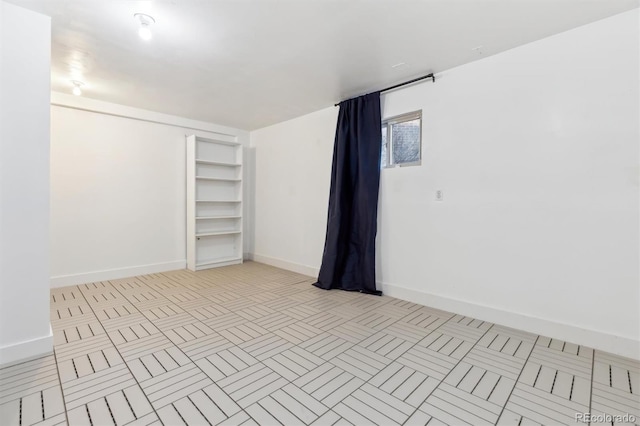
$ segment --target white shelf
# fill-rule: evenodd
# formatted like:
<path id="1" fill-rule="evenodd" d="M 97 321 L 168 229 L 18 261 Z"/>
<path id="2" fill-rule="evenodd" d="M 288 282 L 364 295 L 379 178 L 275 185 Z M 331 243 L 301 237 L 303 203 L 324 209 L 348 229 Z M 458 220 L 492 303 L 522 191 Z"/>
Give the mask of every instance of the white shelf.
<path id="1" fill-rule="evenodd" d="M 196 268 L 199 268 L 208 266 L 212 266 L 223 263 L 234 262 L 238 262 L 242 261 L 242 257 L 225 257 L 227 258 L 216 259 L 218 260 L 204 262 L 200 263 L 196 263 Z"/>
<path id="2" fill-rule="evenodd" d="M 241 203 L 241 201 L 239 200 L 196 200 L 196 203 Z"/>
<path id="3" fill-rule="evenodd" d="M 215 161 L 211 161 L 205 160 L 197 159 L 195 160 L 196 164 L 198 164 L 211 165 L 229 167 L 239 167 L 242 165 L 239 163 L 228 163 Z"/>
<path id="4" fill-rule="evenodd" d="M 242 232 L 238 230 L 234 231 L 225 231 L 211 232 L 196 234 L 196 237 L 206 237 L 213 236 L 228 235 L 239 234 Z"/>
<path id="5" fill-rule="evenodd" d="M 236 216 L 238 215 L 234 216 L 205 216 L 197 217 L 194 219 L 199 220 L 204 220 L 223 219 L 239 219 L 243 217 L 241 216 Z"/>
<path id="6" fill-rule="evenodd" d="M 235 182 L 241 182 L 241 179 L 220 178 L 208 177 L 200 176 L 196 176 L 195 179 L 198 180 L 218 181 Z"/>
<path id="7" fill-rule="evenodd" d="M 194 139 L 195 139 L 199 142 L 203 142 L 210 143 L 218 145 L 239 146 L 241 146 L 241 143 L 237 142 L 219 140 L 215 139 L 206 138 L 199 136 L 195 137 L 194 135 Z"/>

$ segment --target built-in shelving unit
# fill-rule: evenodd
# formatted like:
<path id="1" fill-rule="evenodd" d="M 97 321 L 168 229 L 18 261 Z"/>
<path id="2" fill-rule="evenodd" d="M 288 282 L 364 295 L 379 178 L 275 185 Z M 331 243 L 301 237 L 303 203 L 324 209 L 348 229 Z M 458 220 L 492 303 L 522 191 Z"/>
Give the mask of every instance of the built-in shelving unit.
<path id="1" fill-rule="evenodd" d="M 204 269 L 240 263 L 242 262 L 242 146 L 235 142 L 222 141 L 204 138 L 192 135 L 187 138 L 187 268 L 194 271 Z"/>

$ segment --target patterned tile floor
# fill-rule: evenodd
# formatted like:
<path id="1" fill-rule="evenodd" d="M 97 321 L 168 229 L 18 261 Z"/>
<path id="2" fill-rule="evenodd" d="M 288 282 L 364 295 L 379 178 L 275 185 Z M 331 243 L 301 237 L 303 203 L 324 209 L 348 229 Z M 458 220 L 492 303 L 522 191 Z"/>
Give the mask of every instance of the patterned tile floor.
<path id="1" fill-rule="evenodd" d="M 261 424 L 266 425 L 397 425 L 482 425 L 577 424 L 576 412 L 595 415 L 627 415 L 630 425 L 640 422 L 640 362 L 392 298 L 316 289 L 309 277 L 252 262 L 200 272 L 178 271 L 56 289 L 51 291 L 51 315 L 55 336 L 55 354 L 0 370 L 0 425 L 161 425 Z"/>

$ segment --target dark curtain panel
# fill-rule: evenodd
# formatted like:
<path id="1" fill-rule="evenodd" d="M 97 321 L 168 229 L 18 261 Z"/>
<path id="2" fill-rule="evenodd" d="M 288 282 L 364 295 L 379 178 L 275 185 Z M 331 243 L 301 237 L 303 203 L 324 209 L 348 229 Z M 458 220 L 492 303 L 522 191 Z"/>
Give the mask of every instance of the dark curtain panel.
<path id="1" fill-rule="evenodd" d="M 376 289 L 375 268 L 375 241 L 377 229 L 377 212 L 380 174 L 381 148 L 381 124 L 380 93 L 376 92 L 340 103 L 335 140 L 328 214 L 327 231 L 321 269 L 315 286 L 324 289 L 339 289 L 381 295 Z"/>

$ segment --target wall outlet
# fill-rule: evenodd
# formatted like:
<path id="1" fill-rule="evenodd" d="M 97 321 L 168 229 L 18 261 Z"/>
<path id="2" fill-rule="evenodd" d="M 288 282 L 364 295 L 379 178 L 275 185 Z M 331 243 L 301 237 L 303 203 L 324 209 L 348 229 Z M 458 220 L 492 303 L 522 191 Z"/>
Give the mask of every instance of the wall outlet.
<path id="1" fill-rule="evenodd" d="M 436 190 L 435 195 L 436 202 L 437 201 L 443 201 L 443 191 L 441 190 Z"/>

